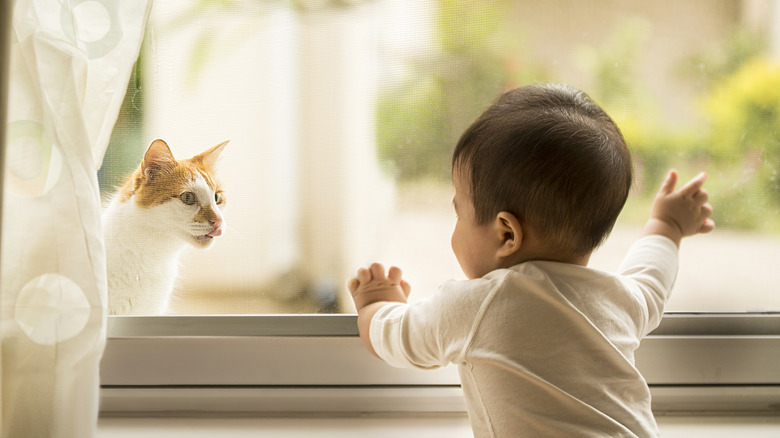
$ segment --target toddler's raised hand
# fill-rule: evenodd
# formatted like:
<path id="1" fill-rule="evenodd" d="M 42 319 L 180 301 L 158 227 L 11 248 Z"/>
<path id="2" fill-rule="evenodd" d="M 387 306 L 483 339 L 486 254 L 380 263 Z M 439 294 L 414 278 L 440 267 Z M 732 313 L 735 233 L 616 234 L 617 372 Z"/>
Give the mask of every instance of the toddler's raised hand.
<path id="1" fill-rule="evenodd" d="M 410 291 L 410 287 L 408 283 L 402 279 L 402 273 L 400 269 L 394 266 L 389 269 L 386 276 L 384 266 L 378 263 L 374 263 L 368 268 L 360 268 L 357 273 L 357 276 L 348 282 L 348 287 L 350 291 L 356 307 L 358 311 L 371 304 L 377 302 L 385 301 L 406 302 Z"/>
<path id="2" fill-rule="evenodd" d="M 644 234 L 658 234 L 666 236 L 675 242 L 678 246 L 682 238 L 700 233 L 708 233 L 714 230 L 715 224 L 710 218 L 713 212 L 711 205 L 707 203 L 709 194 L 702 188 L 707 178 L 706 173 L 701 173 L 675 192 L 678 176 L 677 172 L 673 170 L 668 175 L 655 198 L 649 219 L 644 230 Z"/>
<path id="3" fill-rule="evenodd" d="M 372 346 L 369 333 L 371 320 L 376 312 L 386 305 L 392 302 L 406 302 L 410 291 L 410 285 L 402 279 L 402 271 L 396 267 L 391 267 L 386 274 L 383 265 L 375 263 L 368 268 L 359 268 L 357 276 L 349 281 L 348 286 L 358 312 L 357 324 L 361 340 L 369 351 L 376 356 L 379 357 Z"/>

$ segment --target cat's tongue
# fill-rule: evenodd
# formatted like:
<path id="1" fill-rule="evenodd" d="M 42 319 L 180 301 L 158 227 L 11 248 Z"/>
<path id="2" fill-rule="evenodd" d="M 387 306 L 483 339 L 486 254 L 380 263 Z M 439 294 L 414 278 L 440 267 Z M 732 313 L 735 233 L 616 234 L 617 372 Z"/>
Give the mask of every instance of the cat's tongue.
<path id="1" fill-rule="evenodd" d="M 214 237 L 216 237 L 221 236 L 222 232 L 222 228 L 218 228 L 211 231 L 211 232 L 207 234 L 207 236 Z"/>

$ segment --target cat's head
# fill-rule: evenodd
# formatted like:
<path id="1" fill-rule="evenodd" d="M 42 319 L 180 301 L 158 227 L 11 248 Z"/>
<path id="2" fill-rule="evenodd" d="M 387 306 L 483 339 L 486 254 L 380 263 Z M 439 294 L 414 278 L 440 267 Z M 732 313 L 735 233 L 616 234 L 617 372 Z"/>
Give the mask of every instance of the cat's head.
<path id="1" fill-rule="evenodd" d="M 149 213 L 149 221 L 165 222 L 164 227 L 183 240 L 197 247 L 208 247 L 213 243 L 213 239 L 223 233 L 226 226 L 222 212 L 227 200 L 215 175 L 215 165 L 220 154 L 228 142 L 223 142 L 191 158 L 183 160 L 176 160 L 166 142 L 160 139 L 153 141 L 147 150 L 140 165 L 120 190 L 119 195 L 122 202 L 131 201 Z"/>

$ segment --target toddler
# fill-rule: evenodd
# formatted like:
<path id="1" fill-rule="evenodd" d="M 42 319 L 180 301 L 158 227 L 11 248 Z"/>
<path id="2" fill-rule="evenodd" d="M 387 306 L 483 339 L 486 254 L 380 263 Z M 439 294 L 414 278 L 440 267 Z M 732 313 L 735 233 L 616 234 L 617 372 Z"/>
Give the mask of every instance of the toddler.
<path id="1" fill-rule="evenodd" d="M 641 339 L 659 324 L 677 272 L 679 245 L 683 237 L 714 230 L 703 172 L 675 192 L 678 175 L 672 170 L 659 189 L 641 238 L 632 246 L 616 274 L 588 268 L 589 256 L 609 234 L 627 198 L 632 180 L 631 157 L 619 130 L 610 117 L 583 92 L 564 85 L 527 86 L 505 93 L 464 132 L 453 153 L 452 170 L 455 193 L 453 202 L 457 220 L 450 244 L 468 280 L 445 282 L 432 297 L 407 304 L 410 287 L 396 266 L 386 271 L 379 263 L 360 269 L 348 285 L 357 309 L 360 336 L 369 350 L 392 366 L 426 368 L 457 364 L 473 433 L 478 437 L 638 437 L 659 435 L 651 409 L 648 385 L 633 363 Z"/>

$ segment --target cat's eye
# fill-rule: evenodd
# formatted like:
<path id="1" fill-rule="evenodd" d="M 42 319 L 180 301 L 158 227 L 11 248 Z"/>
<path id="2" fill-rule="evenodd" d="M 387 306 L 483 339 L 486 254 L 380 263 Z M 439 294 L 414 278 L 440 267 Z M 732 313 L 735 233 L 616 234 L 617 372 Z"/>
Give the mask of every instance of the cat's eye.
<path id="1" fill-rule="evenodd" d="M 197 199 L 196 195 L 192 192 L 184 192 L 179 195 L 179 198 L 184 204 L 189 205 L 193 205 L 197 203 Z"/>
<path id="2" fill-rule="evenodd" d="M 215 192 L 214 199 L 217 205 L 224 203 L 223 202 L 225 201 L 221 192 L 217 192 L 216 194 Z"/>

